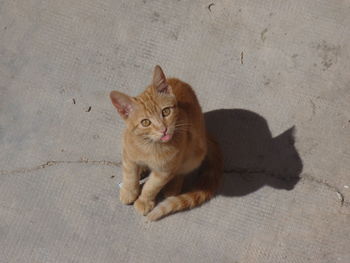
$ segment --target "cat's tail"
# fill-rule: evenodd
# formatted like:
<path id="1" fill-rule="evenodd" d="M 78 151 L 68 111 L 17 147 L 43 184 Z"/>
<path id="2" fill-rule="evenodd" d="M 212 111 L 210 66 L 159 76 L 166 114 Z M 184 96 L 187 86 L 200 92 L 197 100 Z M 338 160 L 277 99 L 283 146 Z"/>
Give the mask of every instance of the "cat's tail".
<path id="1" fill-rule="evenodd" d="M 169 214 L 180 211 L 192 208 L 198 206 L 212 198 L 215 194 L 219 186 L 223 172 L 223 161 L 222 154 L 220 148 L 218 144 L 213 138 L 208 136 L 208 153 L 204 161 L 203 166 L 203 172 L 200 176 L 199 182 L 198 182 L 193 190 L 187 193 L 181 194 L 177 196 L 172 196 L 167 198 L 159 204 L 148 214 L 147 218 L 152 221 L 157 220 Z"/>

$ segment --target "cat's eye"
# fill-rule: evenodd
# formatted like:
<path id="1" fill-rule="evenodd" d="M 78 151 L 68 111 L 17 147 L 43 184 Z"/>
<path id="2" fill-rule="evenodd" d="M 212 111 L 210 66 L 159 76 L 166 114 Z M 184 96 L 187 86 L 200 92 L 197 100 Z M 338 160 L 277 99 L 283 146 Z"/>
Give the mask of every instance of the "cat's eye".
<path id="1" fill-rule="evenodd" d="M 151 124 L 151 121 L 147 119 L 143 119 L 141 122 L 142 126 L 147 127 Z"/>
<path id="2" fill-rule="evenodd" d="M 171 107 L 166 107 L 168 108 L 164 108 L 162 111 L 162 116 L 165 117 L 169 115 L 171 111 L 170 108 Z"/>

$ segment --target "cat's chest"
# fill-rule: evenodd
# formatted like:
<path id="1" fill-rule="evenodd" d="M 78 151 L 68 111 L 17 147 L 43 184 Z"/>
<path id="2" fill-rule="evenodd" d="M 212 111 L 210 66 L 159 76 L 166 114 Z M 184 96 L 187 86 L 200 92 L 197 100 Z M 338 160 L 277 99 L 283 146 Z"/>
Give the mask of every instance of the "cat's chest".
<path id="1" fill-rule="evenodd" d="M 176 165 L 179 158 L 180 153 L 178 149 L 174 148 L 171 148 L 167 149 L 154 149 L 148 152 L 144 152 L 144 154 L 140 155 L 138 160 L 136 161 L 139 163 L 147 166 L 152 170 L 157 170 L 161 171 L 166 170 L 172 170 Z"/>

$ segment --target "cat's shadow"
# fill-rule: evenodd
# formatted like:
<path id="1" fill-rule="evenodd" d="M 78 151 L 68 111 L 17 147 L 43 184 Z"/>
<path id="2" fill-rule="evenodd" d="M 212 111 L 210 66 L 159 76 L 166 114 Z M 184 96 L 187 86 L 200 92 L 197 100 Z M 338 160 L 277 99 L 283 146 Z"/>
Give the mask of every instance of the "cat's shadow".
<path id="1" fill-rule="evenodd" d="M 207 128 L 210 133 L 215 136 L 221 147 L 224 158 L 224 174 L 222 183 L 218 194 L 229 196 L 243 196 L 258 190 L 266 185 L 278 189 L 291 190 L 298 183 L 303 166 L 302 161 L 294 145 L 294 127 L 273 138 L 268 126 L 267 121 L 261 116 L 251 111 L 240 109 L 221 109 L 208 112 L 204 114 Z"/>

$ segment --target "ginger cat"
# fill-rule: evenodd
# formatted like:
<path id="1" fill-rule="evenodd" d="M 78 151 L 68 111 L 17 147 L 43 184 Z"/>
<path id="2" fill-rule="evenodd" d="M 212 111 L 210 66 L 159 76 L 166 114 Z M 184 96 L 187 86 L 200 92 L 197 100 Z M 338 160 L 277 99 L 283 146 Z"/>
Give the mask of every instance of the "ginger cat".
<path id="1" fill-rule="evenodd" d="M 201 108 L 194 92 L 189 85 L 177 79 L 167 79 L 159 66 L 155 66 L 152 84 L 141 94 L 135 98 L 114 90 L 110 94 L 111 101 L 126 124 L 126 129 L 123 135 L 123 184 L 120 190 L 120 199 L 123 204 L 130 204 L 134 202 L 134 206 L 137 211 L 152 221 L 157 220 L 171 213 L 195 207 L 212 198 L 218 188 L 223 168 L 222 155 L 218 145 L 207 133 Z M 181 194 L 182 187 L 185 175 L 199 167 L 203 163 L 204 172 L 195 186 L 190 192 Z M 151 171 L 148 179 L 141 190 L 139 182 L 141 173 L 145 168 Z M 155 207 L 155 198 L 162 188 L 166 199 Z"/>

